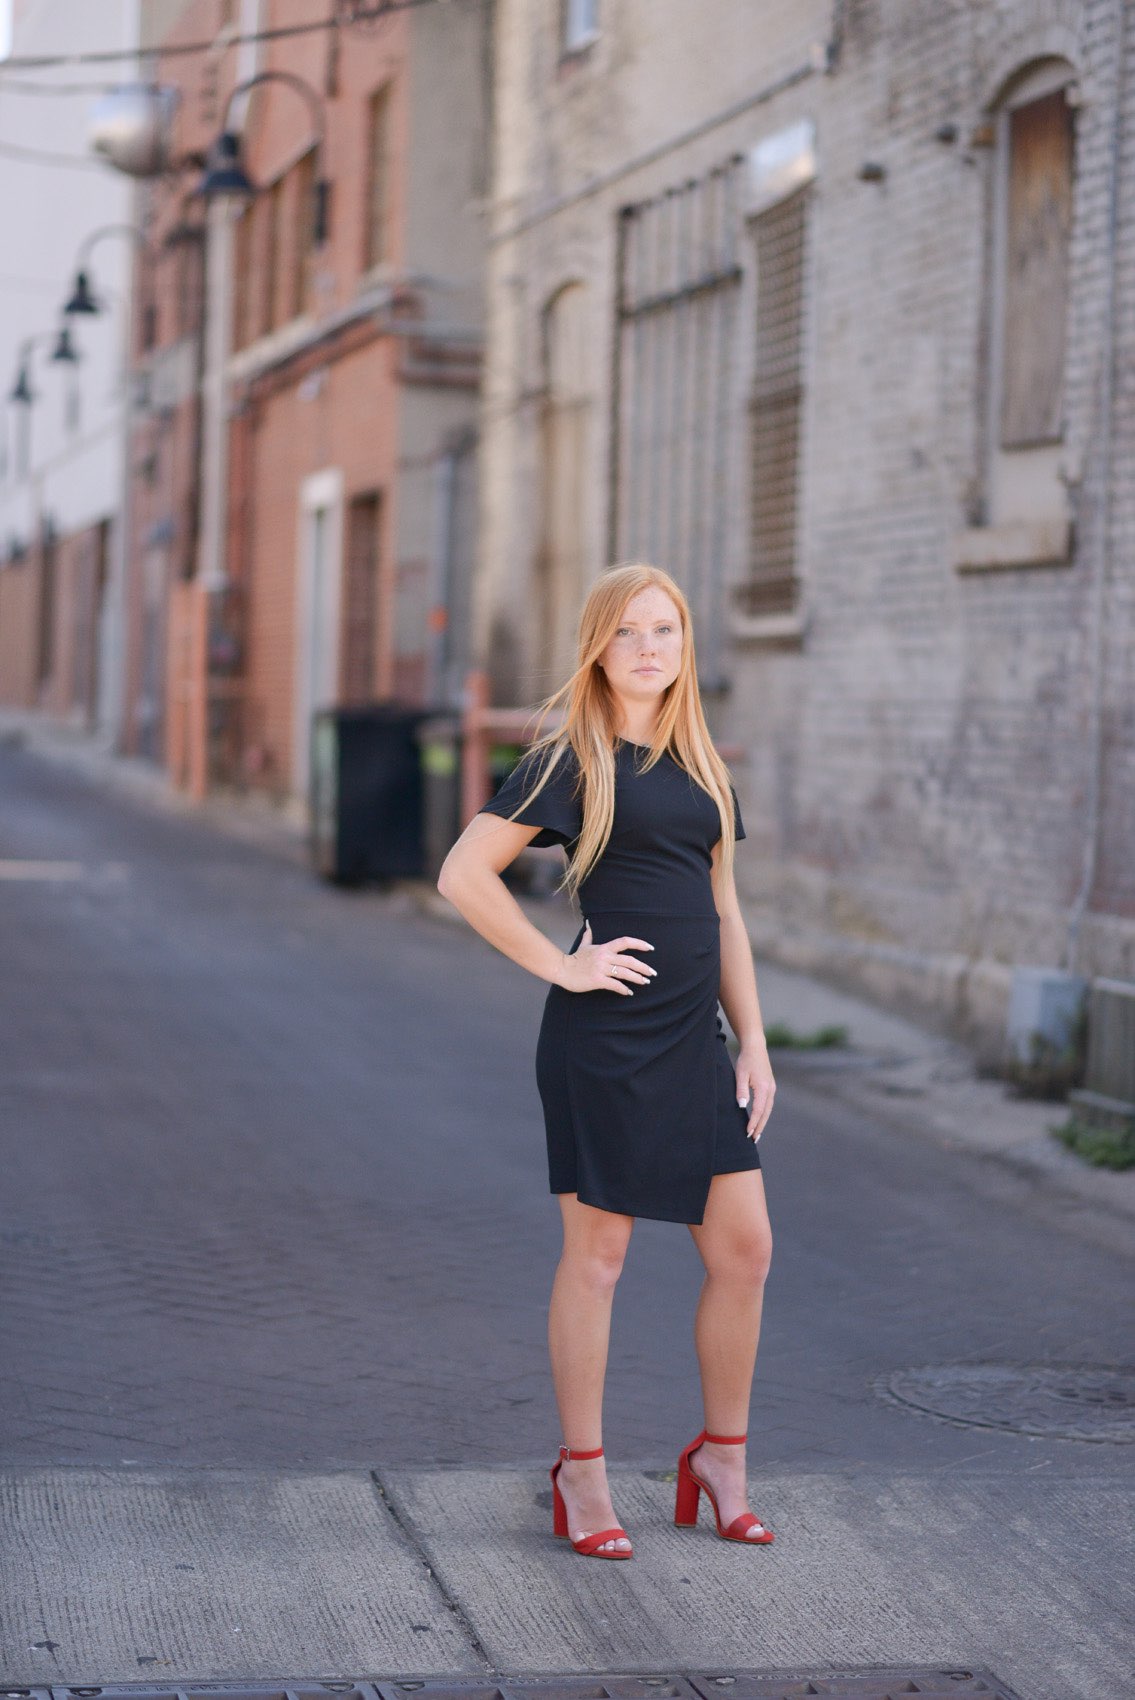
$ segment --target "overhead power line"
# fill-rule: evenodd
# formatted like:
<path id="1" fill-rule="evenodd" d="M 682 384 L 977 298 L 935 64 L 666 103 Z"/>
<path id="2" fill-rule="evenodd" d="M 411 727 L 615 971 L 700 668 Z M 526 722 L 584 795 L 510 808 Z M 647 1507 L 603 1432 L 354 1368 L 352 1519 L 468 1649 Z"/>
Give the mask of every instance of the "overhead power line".
<path id="1" fill-rule="evenodd" d="M 50 96 L 80 94 L 85 96 L 100 95 L 111 91 L 119 85 L 111 82 L 85 83 L 76 82 L 56 83 L 33 82 L 5 77 L 0 86 L 5 94 L 14 93 Z M 8 61 L 0 61 L 0 75 L 5 72 Z"/>
<path id="2" fill-rule="evenodd" d="M 94 50 L 68 54 L 12 56 L 0 62 L 0 89 L 4 89 L 7 72 L 124 62 L 153 57 L 169 58 L 214 53 L 247 43 L 268 42 L 378 21 L 393 14 L 431 4 L 445 4 L 448 0 L 381 0 L 381 3 L 345 6 L 322 19 L 245 33 L 235 33 L 206 40 L 140 49 Z"/>
<path id="3" fill-rule="evenodd" d="M 0 140 L 0 158 L 9 158 L 24 162 L 44 164 L 80 169 L 105 171 L 109 168 L 105 162 L 92 156 L 61 154 Z"/>

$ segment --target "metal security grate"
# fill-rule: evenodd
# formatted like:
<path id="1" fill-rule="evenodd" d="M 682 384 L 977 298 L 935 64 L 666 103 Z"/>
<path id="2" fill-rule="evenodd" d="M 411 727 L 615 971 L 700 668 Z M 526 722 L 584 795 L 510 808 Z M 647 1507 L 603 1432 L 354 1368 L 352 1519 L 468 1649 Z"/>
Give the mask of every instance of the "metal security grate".
<path id="1" fill-rule="evenodd" d="M 803 383 L 803 305 L 807 191 L 799 191 L 755 220 L 757 267 L 756 362 L 750 402 L 750 579 L 739 598 L 747 614 L 790 611 L 795 605 L 797 590 L 797 513 Z"/>
<path id="2" fill-rule="evenodd" d="M 674 1675 L 643 1674 L 502 1676 L 497 1679 L 402 1678 L 398 1680 L 341 1680 L 252 1683 L 131 1684 L 0 1688 L 0 1700 L 798 1700 L 807 1696 L 823 1696 L 830 1700 L 902 1700 L 906 1695 L 928 1700 L 956 1700 L 960 1696 L 982 1696 L 986 1700 L 1021 1700 L 1020 1696 L 988 1671 L 955 1667 L 850 1667 L 837 1670 L 800 1669 L 764 1671 L 697 1672 Z"/>
<path id="3" fill-rule="evenodd" d="M 662 194 L 621 208 L 617 232 L 617 300 L 611 401 L 609 559 L 645 559 L 664 566 L 682 586 L 693 611 L 698 638 L 699 678 L 704 686 L 720 680 L 724 659 L 724 565 L 732 504 L 730 443 L 735 421 L 736 315 L 742 272 L 738 246 L 744 157 L 735 154 L 697 178 L 673 185 Z"/>

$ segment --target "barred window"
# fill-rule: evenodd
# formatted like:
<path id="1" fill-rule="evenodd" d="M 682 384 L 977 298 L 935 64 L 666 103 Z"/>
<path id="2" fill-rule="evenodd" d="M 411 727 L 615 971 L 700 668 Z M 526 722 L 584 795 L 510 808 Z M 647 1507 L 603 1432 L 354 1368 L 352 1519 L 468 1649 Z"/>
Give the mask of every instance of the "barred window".
<path id="1" fill-rule="evenodd" d="M 690 603 L 698 636 L 698 657 L 703 686 L 720 684 L 724 665 L 724 580 L 728 528 L 733 507 L 731 440 L 740 399 L 735 390 L 737 309 L 742 272 L 738 252 L 742 159 L 736 155 L 702 176 L 621 211 L 618 237 L 616 346 L 612 390 L 609 546 L 610 559 L 637 557 L 657 562 L 675 575 Z"/>

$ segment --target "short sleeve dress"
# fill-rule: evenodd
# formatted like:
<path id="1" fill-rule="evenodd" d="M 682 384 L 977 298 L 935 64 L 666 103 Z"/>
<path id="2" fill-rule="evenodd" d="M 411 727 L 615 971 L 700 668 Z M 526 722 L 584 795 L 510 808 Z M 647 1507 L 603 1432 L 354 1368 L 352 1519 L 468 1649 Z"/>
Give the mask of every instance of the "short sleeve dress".
<path id="1" fill-rule="evenodd" d="M 649 771 L 640 771 L 649 746 L 619 738 L 615 748 L 615 805 L 612 837 L 578 893 L 583 922 L 569 950 L 577 950 L 589 920 L 594 944 L 629 934 L 654 944 L 652 952 L 630 949 L 658 971 L 630 997 L 607 988 L 577 994 L 552 983 L 546 997 L 536 1051 L 536 1078 L 544 1112 L 551 1193 L 574 1192 L 584 1204 L 637 1217 L 701 1224 L 713 1175 L 762 1167 L 756 1143 L 745 1136 L 749 1110 L 737 1104 L 734 1071 L 719 1010 L 720 924 L 711 886 L 711 853 L 721 833 L 716 803 L 667 751 Z M 579 764 L 569 747 L 539 797 L 515 816 L 517 823 L 541 827 L 531 845 L 563 845 L 571 858 L 582 827 L 582 802 L 576 791 Z M 547 752 L 529 751 L 481 811 L 510 817 L 537 784 Z M 732 791 L 736 838 L 746 837 L 736 792 Z"/>

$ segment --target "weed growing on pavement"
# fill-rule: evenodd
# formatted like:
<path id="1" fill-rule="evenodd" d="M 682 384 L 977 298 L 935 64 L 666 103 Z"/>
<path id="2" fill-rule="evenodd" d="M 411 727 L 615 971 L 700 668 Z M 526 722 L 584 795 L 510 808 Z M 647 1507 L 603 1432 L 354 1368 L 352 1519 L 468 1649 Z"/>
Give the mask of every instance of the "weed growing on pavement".
<path id="1" fill-rule="evenodd" d="M 1122 1127 L 1108 1127 L 1089 1124 L 1072 1115 L 1062 1124 L 1050 1126 L 1050 1132 L 1063 1144 L 1093 1166 L 1122 1170 L 1135 1166 L 1135 1118 Z"/>
<path id="2" fill-rule="evenodd" d="M 769 1025 L 765 1030 L 765 1039 L 769 1048 L 778 1047 L 805 1050 L 847 1045 L 848 1031 L 844 1025 L 831 1025 L 822 1027 L 809 1034 L 798 1033 L 785 1023 L 776 1022 Z"/>

